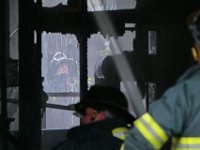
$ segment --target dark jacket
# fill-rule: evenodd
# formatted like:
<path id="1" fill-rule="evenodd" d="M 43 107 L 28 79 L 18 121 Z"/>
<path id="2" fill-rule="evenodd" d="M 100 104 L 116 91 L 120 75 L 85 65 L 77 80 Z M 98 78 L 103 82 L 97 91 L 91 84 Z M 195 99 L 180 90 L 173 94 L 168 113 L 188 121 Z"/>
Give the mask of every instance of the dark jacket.
<path id="1" fill-rule="evenodd" d="M 78 126 L 73 128 L 68 131 L 67 139 L 59 144 L 54 148 L 51 150 L 119 150 L 119 149 L 128 130 L 128 126 L 126 122 L 125 121 L 118 118 L 113 118 L 111 119 L 107 119 L 103 121 L 100 121 L 85 125 Z"/>

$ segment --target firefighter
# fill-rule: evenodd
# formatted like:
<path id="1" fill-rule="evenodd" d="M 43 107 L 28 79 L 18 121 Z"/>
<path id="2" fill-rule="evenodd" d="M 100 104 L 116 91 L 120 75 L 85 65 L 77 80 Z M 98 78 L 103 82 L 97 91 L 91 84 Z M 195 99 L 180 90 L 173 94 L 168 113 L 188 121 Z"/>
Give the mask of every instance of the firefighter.
<path id="1" fill-rule="evenodd" d="M 122 143 L 121 149 L 130 150 L 154 150 L 161 149 L 166 142 L 170 139 L 172 144 L 170 146 L 172 150 L 200 150 L 200 91 L 200 10 L 191 15 L 188 20 L 188 25 L 194 40 L 193 54 L 195 59 L 198 63 L 190 68 L 180 77 L 175 85 L 169 89 L 163 94 L 159 100 L 155 101 L 150 104 L 149 112 L 144 114 L 137 119 L 134 123 L 134 128 L 130 129 L 123 145 Z"/>
<path id="2" fill-rule="evenodd" d="M 81 120 L 81 125 L 73 128 L 68 131 L 67 135 L 67 139 L 56 146 L 53 150 L 108 150 L 119 150 L 120 147 L 124 139 L 127 132 L 130 128 L 132 123 L 135 119 L 128 111 L 128 103 L 124 94 L 118 89 L 109 86 L 95 85 L 90 88 L 90 89 L 84 98 L 78 103 L 74 105 L 71 105 L 67 108 L 75 110 L 75 114 L 79 116 Z"/>

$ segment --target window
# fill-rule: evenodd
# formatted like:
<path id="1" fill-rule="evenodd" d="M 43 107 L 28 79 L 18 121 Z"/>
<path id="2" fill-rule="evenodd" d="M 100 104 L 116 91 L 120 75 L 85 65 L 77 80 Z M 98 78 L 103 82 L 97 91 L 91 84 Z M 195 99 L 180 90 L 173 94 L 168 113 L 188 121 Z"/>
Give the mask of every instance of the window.
<path id="1" fill-rule="evenodd" d="M 60 4 L 63 5 L 67 5 L 68 4 L 68 0 L 42 0 L 42 6 L 45 7 L 55 7 L 55 6 Z"/>
<path id="2" fill-rule="evenodd" d="M 89 88 L 90 86 L 95 84 L 94 82 L 94 75 L 95 75 L 99 78 L 104 78 L 102 74 L 100 69 L 102 61 L 103 61 L 106 56 L 112 55 L 112 50 L 111 50 L 113 46 L 110 41 L 108 35 L 105 38 L 99 31 L 98 33 L 90 35 L 90 36 L 88 39 L 88 84 Z M 123 36 L 118 36 L 118 38 L 116 39 L 119 44 L 122 51 L 133 51 L 133 41 L 135 37 L 135 31 L 132 31 L 126 30 Z"/>
<path id="3" fill-rule="evenodd" d="M 149 30 L 148 33 L 148 54 L 151 55 L 156 55 L 157 53 L 157 32 L 152 30 Z"/>
<path id="4" fill-rule="evenodd" d="M 9 53 L 9 57 L 11 58 L 7 63 L 8 70 L 10 75 L 7 75 L 9 82 L 12 82 L 13 80 L 13 79 L 17 82 L 15 78 L 18 76 L 18 61 L 19 57 L 18 44 L 18 32 L 19 20 L 18 4 L 18 0 L 12 1 L 10 0 L 9 3 L 9 46 L 10 50 Z M 19 130 L 19 109 L 18 105 L 19 95 L 19 90 L 18 85 L 13 85 L 7 88 L 7 95 L 8 101 L 7 106 L 8 118 L 14 118 L 15 120 L 10 123 L 10 129 L 11 131 L 16 130 L 14 131 Z"/>
<path id="5" fill-rule="evenodd" d="M 65 129 L 79 124 L 79 119 L 73 116 L 72 112 L 62 109 L 62 106 L 66 106 L 73 103 L 77 103 L 79 100 L 79 92 L 80 94 L 79 83 L 79 44 L 75 35 L 73 34 L 49 33 L 44 31 L 42 34 L 42 75 L 44 79 L 43 85 L 45 93 L 46 91 L 50 99 L 47 102 L 47 106 L 46 110 L 45 119 L 43 127 L 47 129 Z M 53 105 L 61 107 L 53 107 Z M 48 108 L 49 105 L 52 108 Z"/>
<path id="6" fill-rule="evenodd" d="M 136 4 L 136 0 L 87 0 L 88 11 L 95 11 L 110 10 L 128 9 L 132 9 L 135 8 Z"/>
<path id="7" fill-rule="evenodd" d="M 149 82 L 147 83 L 148 87 L 148 100 L 150 104 L 154 99 L 155 101 L 155 96 L 156 92 L 155 94 L 156 90 L 156 83 L 154 82 Z"/>

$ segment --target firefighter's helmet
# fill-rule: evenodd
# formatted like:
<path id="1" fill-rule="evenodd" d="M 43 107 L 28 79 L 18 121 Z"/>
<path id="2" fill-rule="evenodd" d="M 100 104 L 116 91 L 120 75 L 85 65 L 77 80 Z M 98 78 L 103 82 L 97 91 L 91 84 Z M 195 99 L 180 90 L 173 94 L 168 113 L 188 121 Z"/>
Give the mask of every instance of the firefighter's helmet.
<path id="1" fill-rule="evenodd" d="M 102 110 L 108 110 L 118 117 L 123 118 L 129 122 L 133 123 L 132 122 L 136 119 L 129 113 L 128 108 L 128 102 L 124 94 L 118 89 L 113 87 L 100 85 L 95 85 L 90 88 L 90 89 L 80 102 L 74 105 L 74 107 L 75 111 L 79 113 L 84 115 L 85 110 L 87 107 L 91 107 L 96 109 L 97 110 L 101 111 Z"/>

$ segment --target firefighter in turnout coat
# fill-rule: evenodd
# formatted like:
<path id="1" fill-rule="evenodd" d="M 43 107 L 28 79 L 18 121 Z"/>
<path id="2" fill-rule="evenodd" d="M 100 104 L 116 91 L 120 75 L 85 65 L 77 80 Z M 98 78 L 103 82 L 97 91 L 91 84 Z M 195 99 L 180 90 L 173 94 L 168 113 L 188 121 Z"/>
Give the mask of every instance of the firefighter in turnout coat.
<path id="1" fill-rule="evenodd" d="M 193 55 L 198 64 L 190 68 L 180 77 L 175 85 L 167 90 L 161 97 L 160 99 L 151 103 L 149 107 L 149 111 L 141 116 L 134 122 L 134 126 L 129 132 L 125 141 L 123 145 L 122 143 L 121 149 L 130 150 L 154 150 L 161 149 L 166 142 L 167 142 L 170 137 L 171 141 L 171 150 L 200 150 L 200 86 L 200 10 L 194 13 L 189 17 L 188 21 L 188 25 L 194 39 Z"/>

